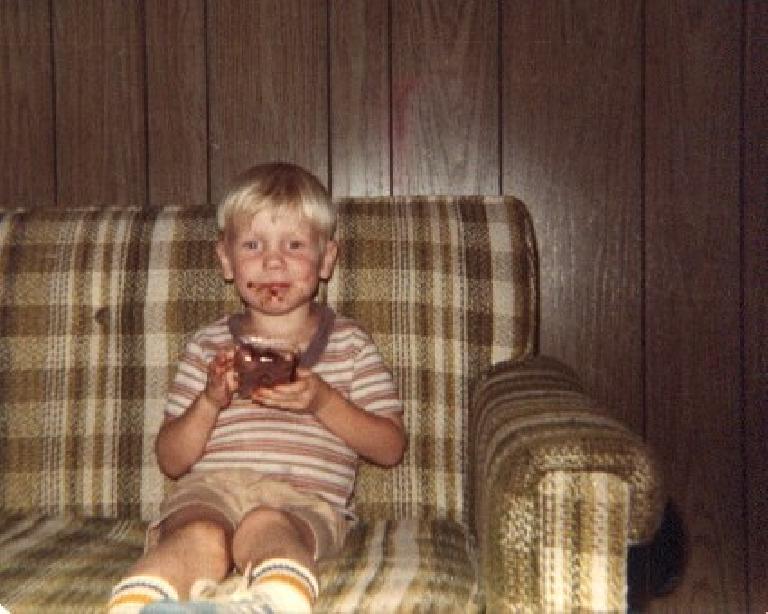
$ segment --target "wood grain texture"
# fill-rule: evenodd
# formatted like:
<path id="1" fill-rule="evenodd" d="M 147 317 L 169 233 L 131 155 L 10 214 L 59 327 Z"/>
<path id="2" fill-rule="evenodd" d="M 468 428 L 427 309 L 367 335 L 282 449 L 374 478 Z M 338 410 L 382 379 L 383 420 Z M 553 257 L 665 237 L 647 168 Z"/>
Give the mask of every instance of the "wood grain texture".
<path id="1" fill-rule="evenodd" d="M 331 30 L 330 34 L 331 54 L 331 189 L 334 197 L 349 196 L 386 195 L 391 193 L 390 150 L 389 23 L 389 2 L 385 0 L 331 0 Z"/>
<path id="2" fill-rule="evenodd" d="M 0 206 L 197 204 L 216 199 L 231 175 L 251 164 L 278 158 L 296 161 L 328 179 L 335 195 L 422 192 L 505 192 L 524 198 L 534 216 L 542 262 L 542 348 L 577 368 L 588 388 L 636 432 L 643 432 L 664 458 L 670 494 L 686 525 L 692 555 L 682 586 L 651 609 L 673 612 L 762 612 L 768 610 L 768 516 L 767 409 L 766 288 L 768 268 L 766 81 L 767 2 L 706 0 L 464 0 L 0 0 Z"/>
<path id="3" fill-rule="evenodd" d="M 324 183 L 328 184 L 328 123 L 327 8 L 325 2 L 300 0 L 220 0 L 208 4 L 210 132 L 210 158 L 212 197 L 217 200 L 233 176 L 256 163 L 280 160 L 298 163 L 317 175 Z"/>
<path id="4" fill-rule="evenodd" d="M 4 0 L 0 5 L 0 144 L 0 207 L 53 205 L 55 196 L 54 146 L 49 0 Z"/>
<path id="5" fill-rule="evenodd" d="M 497 2 L 493 0 L 466 2 L 459 0 L 396 0 L 392 5 L 392 143 L 393 185 L 395 194 L 497 194 L 499 190 L 498 62 Z"/>
<path id="6" fill-rule="evenodd" d="M 148 179 L 149 203 L 154 206 L 169 205 L 200 205 L 208 202 L 208 181 L 205 19 L 204 0 L 146 0 L 147 107 L 148 121 Z"/>
<path id="7" fill-rule="evenodd" d="M 62 206 L 107 206 L 144 205 L 146 201 L 146 137 L 144 98 L 144 45 L 140 4 L 115 0 L 61 0 L 53 3 L 54 21 L 56 128 L 58 191 L 58 204 Z"/>
<path id="8" fill-rule="evenodd" d="M 768 480 L 768 461 L 765 456 L 768 439 L 768 296 L 768 144 L 768 114 L 766 110 L 766 94 L 768 85 L 768 3 L 758 0 L 746 2 L 744 110 L 744 217 L 744 331 L 745 411 L 748 549 L 749 575 L 749 612 L 756 614 L 768 611 Z"/>
<path id="9" fill-rule="evenodd" d="M 680 508 L 690 550 L 684 582 L 673 594 L 655 606 L 653 611 L 745 612 L 745 549 L 741 437 L 740 378 L 740 216 L 739 209 L 740 35 L 741 13 L 730 4 L 714 0 L 695 2 L 654 0 L 647 2 L 646 127 L 646 280 L 647 420 L 648 438 L 662 457 L 671 498 Z"/>
<path id="10" fill-rule="evenodd" d="M 576 368 L 590 392 L 636 432 L 642 432 L 643 418 L 641 300 L 641 203 L 640 182 L 641 154 L 641 5 L 631 0 L 607 3 L 597 1 L 566 3 L 555 0 L 536 2 L 509 0 L 502 3 L 503 113 L 503 192 L 520 196 L 532 212 L 539 247 L 541 271 L 541 351 L 561 358 Z"/>

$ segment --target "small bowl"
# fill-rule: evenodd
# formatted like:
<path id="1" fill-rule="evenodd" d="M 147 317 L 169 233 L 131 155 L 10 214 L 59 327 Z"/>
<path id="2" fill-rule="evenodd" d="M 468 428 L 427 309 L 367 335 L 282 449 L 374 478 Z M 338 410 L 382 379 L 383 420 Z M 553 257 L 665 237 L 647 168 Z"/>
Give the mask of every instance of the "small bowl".
<path id="1" fill-rule="evenodd" d="M 254 391 L 260 388 L 266 388 L 295 381 L 298 358 L 298 349 L 293 344 L 280 340 L 249 336 L 244 336 L 236 339 L 234 362 L 234 366 L 239 382 L 238 393 L 241 398 L 251 398 Z"/>

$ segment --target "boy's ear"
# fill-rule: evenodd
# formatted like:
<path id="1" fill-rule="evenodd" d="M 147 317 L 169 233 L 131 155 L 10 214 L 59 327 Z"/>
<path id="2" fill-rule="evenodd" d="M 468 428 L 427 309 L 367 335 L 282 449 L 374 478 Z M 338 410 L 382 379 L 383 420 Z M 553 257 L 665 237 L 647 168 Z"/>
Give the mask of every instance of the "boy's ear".
<path id="1" fill-rule="evenodd" d="M 325 245 L 320 270 L 320 278 L 324 281 L 328 281 L 332 276 L 338 254 L 338 243 L 334 240 L 328 240 Z"/>
<path id="2" fill-rule="evenodd" d="M 225 281 L 230 282 L 234 280 L 234 274 L 232 264 L 226 248 L 225 239 L 222 238 L 217 241 L 215 247 L 217 256 L 220 263 Z"/>

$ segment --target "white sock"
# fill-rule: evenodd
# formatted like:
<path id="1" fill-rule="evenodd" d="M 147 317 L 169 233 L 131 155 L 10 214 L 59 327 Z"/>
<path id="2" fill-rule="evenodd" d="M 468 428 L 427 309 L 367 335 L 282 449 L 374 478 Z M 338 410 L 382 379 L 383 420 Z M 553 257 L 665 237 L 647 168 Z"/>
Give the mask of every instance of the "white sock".
<path id="1" fill-rule="evenodd" d="M 279 612 L 289 612 L 293 614 L 310 614 L 314 603 L 318 597 L 319 587 L 317 580 L 312 572 L 302 565 L 290 559 L 275 558 L 264 561 L 251 571 L 251 589 L 265 596 L 277 606 Z"/>
<path id="2" fill-rule="evenodd" d="M 177 591 L 172 585 L 162 578 L 154 576 L 146 576 L 140 575 L 126 578 L 122 580 L 113 588 L 111 598 L 107 607 L 108 614 L 137 614 L 146 604 L 165 599 L 178 601 L 179 597 Z"/>

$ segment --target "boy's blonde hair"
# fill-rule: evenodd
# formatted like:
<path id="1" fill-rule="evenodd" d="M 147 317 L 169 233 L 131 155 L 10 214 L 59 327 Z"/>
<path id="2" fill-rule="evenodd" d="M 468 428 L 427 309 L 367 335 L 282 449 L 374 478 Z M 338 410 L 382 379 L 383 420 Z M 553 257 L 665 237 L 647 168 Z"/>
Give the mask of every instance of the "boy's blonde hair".
<path id="1" fill-rule="evenodd" d="M 241 214 L 254 215 L 265 209 L 277 212 L 288 211 L 296 211 L 305 217 L 319 233 L 323 242 L 332 238 L 336 229 L 337 211 L 326 189 L 317 177 L 297 165 L 286 163 L 272 163 L 253 166 L 236 178 L 219 204 L 217 211 L 217 223 L 220 230 L 226 233 L 234 216 Z"/>

